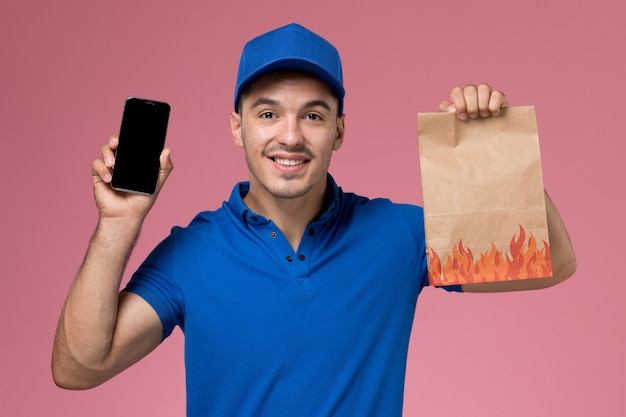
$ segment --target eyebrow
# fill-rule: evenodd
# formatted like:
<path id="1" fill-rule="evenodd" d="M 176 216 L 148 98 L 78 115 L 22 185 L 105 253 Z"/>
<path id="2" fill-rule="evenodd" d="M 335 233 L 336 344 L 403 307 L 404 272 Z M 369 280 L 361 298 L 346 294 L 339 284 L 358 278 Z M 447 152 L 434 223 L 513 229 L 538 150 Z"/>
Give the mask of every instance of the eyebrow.
<path id="1" fill-rule="evenodd" d="M 251 108 L 254 108 L 260 106 L 266 105 L 275 106 L 279 105 L 279 102 L 275 100 L 264 97 L 260 97 L 251 104 Z"/>
<path id="2" fill-rule="evenodd" d="M 316 100 L 313 100 L 306 103 L 305 108 L 318 107 L 320 107 L 324 108 L 330 112 L 331 108 L 327 101 L 320 99 Z"/>

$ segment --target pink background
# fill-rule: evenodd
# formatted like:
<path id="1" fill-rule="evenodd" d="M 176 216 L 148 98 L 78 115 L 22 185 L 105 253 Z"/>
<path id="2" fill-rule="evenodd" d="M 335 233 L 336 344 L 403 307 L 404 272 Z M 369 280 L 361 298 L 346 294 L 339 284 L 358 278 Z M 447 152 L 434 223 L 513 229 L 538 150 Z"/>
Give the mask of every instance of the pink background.
<path id="1" fill-rule="evenodd" d="M 512 105 L 536 105 L 546 186 L 560 209 L 577 250 L 579 270 L 567 283 L 544 291 L 494 295 L 460 295 L 427 288 L 420 299 L 410 351 L 405 407 L 406 416 L 622 416 L 626 414 L 625 383 L 626 371 L 624 245 L 624 183 L 626 179 L 624 134 L 618 131 L 618 121 L 624 119 L 624 63 L 626 3 L 621 0 L 535 1 L 329 1 L 300 2 L 288 1 L 60 1 L 4 0 L 0 6 L 1 176 L 0 256 L 2 262 L 0 304 L 4 320 L 0 357 L 0 414 L 7 416 L 101 416 L 122 415 L 179 416 L 184 414 L 184 377 L 181 334 L 179 330 L 150 357 L 103 386 L 81 393 L 55 388 L 49 370 L 51 344 L 59 311 L 96 221 L 90 181 L 90 164 L 109 135 L 118 131 L 124 97 L 134 95 L 169 101 L 173 107 L 168 141 L 177 167 L 147 222 L 129 267 L 132 271 L 173 224 L 186 224 L 197 211 L 218 207 L 236 181 L 247 178 L 243 155 L 231 142 L 228 119 L 239 53 L 246 39 L 294 20 L 332 40 L 342 52 L 346 82 L 347 139 L 330 168 L 343 188 L 370 196 L 388 196 L 399 202 L 422 203 L 415 129 L 417 111 L 434 111 L 453 85 L 486 82 L 505 91 Z"/>

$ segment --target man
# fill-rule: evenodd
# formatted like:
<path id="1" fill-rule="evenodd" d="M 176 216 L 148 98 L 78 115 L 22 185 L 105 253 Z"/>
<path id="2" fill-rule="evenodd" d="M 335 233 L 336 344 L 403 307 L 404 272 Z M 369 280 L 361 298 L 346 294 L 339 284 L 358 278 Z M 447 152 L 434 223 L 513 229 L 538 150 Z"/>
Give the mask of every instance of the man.
<path id="1" fill-rule="evenodd" d="M 115 136 L 102 149 L 102 159 L 93 162 L 94 191 L 100 215 L 89 249 L 74 281 L 59 322 L 53 352 L 53 375 L 58 386 L 80 390 L 101 384 L 148 354 L 178 325 L 185 333 L 188 416 L 401 416 L 407 349 L 417 297 L 427 281 L 422 208 L 381 199 L 370 199 L 343 192 L 328 173 L 332 153 L 341 147 L 345 134 L 341 62 L 333 45 L 301 26 L 293 24 L 257 37 L 244 46 L 235 93 L 235 109 L 230 118 L 234 143 L 244 149 L 250 180 L 236 185 L 229 200 L 217 211 L 200 213 L 187 228 L 175 228 L 145 261 L 123 292 L 119 292 L 123 270 L 144 219 L 157 197 L 114 192 L 109 185 L 117 141 Z M 494 291 L 528 289 L 552 285 L 573 274 L 576 263 L 567 233 L 551 200 L 547 199 L 554 278 L 446 288 L 457 291 Z M 452 89 L 451 100 L 440 103 L 440 111 L 455 111 L 459 118 L 495 117 L 507 103 L 503 94 L 483 85 Z M 167 149 L 162 154 L 158 190 L 162 188 L 173 167 Z"/>

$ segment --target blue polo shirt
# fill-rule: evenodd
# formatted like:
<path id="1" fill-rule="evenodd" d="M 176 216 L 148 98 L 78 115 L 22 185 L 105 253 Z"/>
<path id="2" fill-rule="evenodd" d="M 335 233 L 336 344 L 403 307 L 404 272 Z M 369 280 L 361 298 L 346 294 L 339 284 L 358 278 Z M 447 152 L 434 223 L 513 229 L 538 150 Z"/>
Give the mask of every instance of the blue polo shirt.
<path id="1" fill-rule="evenodd" d="M 184 331 L 188 416 L 288 417 L 299 416 L 401 416 L 407 352 L 417 297 L 424 286 L 428 285 L 422 209 L 416 206 L 396 204 L 384 199 L 370 199 L 342 191 L 329 175 L 326 210 L 308 226 L 296 253 L 273 222 L 249 210 L 242 201 L 248 190 L 248 183 L 237 183 L 228 201 L 219 210 L 200 213 L 186 228 L 174 227 L 171 233 L 150 255 L 134 275 L 126 289 L 141 296 L 155 309 L 163 324 L 165 339 L 177 325 Z"/>

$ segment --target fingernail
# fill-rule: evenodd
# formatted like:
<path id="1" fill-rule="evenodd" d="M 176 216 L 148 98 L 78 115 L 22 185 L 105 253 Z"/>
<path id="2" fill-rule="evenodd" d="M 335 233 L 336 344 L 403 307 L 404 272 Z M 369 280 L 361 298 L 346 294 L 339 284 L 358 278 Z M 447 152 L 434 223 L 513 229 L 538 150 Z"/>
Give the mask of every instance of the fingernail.
<path id="1" fill-rule="evenodd" d="M 111 182 L 112 178 L 111 174 L 109 173 L 108 173 L 104 176 L 103 180 L 106 184 L 107 183 Z"/>
<path id="2" fill-rule="evenodd" d="M 111 156 L 107 156 L 105 160 L 105 162 L 108 167 L 112 167 L 114 164 L 114 158 Z"/>
<path id="3" fill-rule="evenodd" d="M 456 112 L 456 107 L 455 109 L 454 105 L 451 105 L 446 108 L 446 111 L 452 113 Z"/>
<path id="4" fill-rule="evenodd" d="M 467 118 L 467 113 L 460 113 L 458 116 L 460 120 L 466 120 Z"/>

